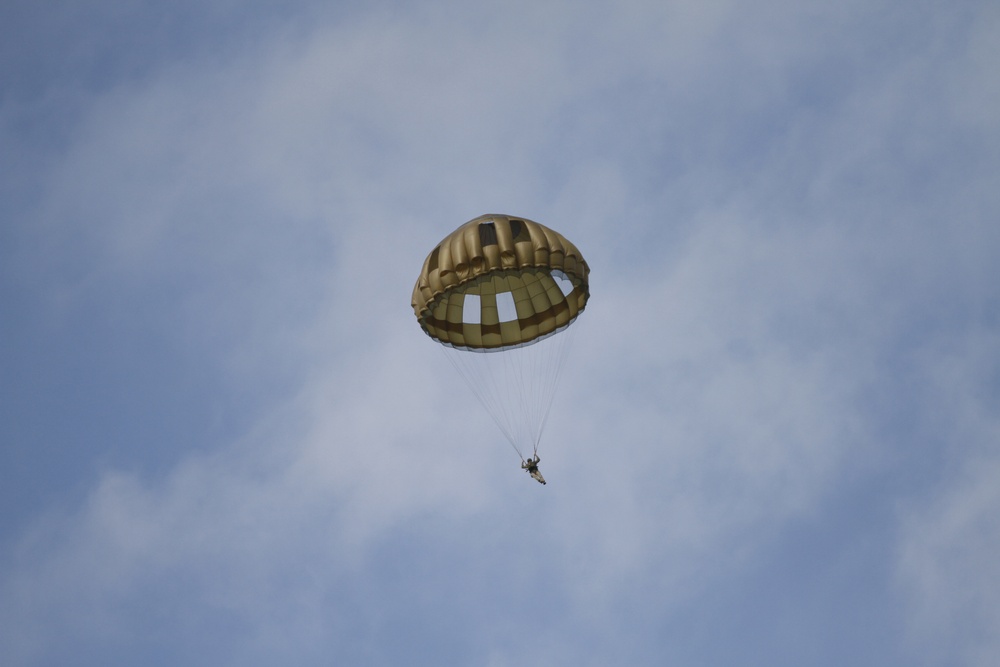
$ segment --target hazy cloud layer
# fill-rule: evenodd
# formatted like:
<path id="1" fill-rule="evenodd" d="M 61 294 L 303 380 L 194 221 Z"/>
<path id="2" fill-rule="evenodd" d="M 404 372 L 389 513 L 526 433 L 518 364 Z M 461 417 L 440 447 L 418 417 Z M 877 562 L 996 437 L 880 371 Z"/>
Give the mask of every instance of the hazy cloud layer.
<path id="1" fill-rule="evenodd" d="M 245 15 L 227 3 L 178 12 L 177 28 L 163 27 L 149 53 L 124 36 L 93 47 L 105 30 L 153 22 L 153 8 L 134 2 L 134 18 L 81 17 L 78 64 L 61 63 L 22 42 L 10 92 L 0 99 L 4 217 L 5 390 L 0 648 L 16 664 L 545 664 L 991 664 L 1000 631 L 997 418 L 1000 321 L 997 83 L 1000 14 L 986 3 L 804 3 L 533 3 L 476 6 L 442 2 L 423 6 L 268 9 Z M 457 225 L 486 211 L 524 215 L 560 230 L 581 248 L 592 268 L 592 302 L 579 323 L 543 447 L 546 488 L 530 483 L 489 419 L 414 321 L 407 299 L 425 253 Z M 67 31 L 25 12 L 22 22 L 54 40 Z M 111 64 L 142 52 L 134 68 Z"/>

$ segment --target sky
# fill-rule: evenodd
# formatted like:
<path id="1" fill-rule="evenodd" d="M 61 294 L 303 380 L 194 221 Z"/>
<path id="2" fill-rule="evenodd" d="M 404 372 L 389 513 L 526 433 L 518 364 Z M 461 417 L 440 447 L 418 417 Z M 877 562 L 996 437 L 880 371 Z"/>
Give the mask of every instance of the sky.
<path id="1" fill-rule="evenodd" d="M 992 666 L 1000 653 L 1000 116 L 1000 6 L 987 0 L 704 1 L 311 2 L 98 0 L 88 3 L 11 0 L 0 8 L 0 650 L 8 665 L 765 665 Z M 539 453 L 548 485 L 533 483 L 491 420 L 417 323 L 408 302 L 423 260 L 438 241 L 467 220 L 490 212 L 527 217 L 559 231 L 578 247 L 591 267 L 591 301 L 579 320 Z"/>

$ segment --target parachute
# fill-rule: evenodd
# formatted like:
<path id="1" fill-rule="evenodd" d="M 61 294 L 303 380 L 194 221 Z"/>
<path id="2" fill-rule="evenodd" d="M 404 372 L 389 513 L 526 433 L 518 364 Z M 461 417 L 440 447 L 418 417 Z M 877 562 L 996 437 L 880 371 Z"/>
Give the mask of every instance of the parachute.
<path id="1" fill-rule="evenodd" d="M 589 268 L 578 249 L 559 233 L 529 219 L 489 213 L 467 222 L 441 241 L 428 255 L 413 291 L 412 308 L 423 331 L 437 342 L 523 461 L 525 450 L 536 454 L 553 400 L 573 324 L 589 300 Z"/>

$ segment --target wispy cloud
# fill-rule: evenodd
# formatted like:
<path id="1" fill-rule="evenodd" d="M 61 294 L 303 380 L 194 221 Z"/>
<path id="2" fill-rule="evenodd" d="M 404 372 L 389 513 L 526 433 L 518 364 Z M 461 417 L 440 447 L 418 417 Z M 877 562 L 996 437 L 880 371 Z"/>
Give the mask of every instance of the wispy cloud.
<path id="1" fill-rule="evenodd" d="M 21 664 L 47 664 L 86 655 L 105 664 L 172 663 L 607 664 L 610 655 L 637 665 L 708 654 L 732 663 L 747 650 L 717 637 L 739 636 L 775 664 L 801 664 L 805 642 L 749 636 L 747 617 L 781 620 L 780 601 L 763 594 L 782 567 L 809 572 L 787 540 L 792 528 L 826 536 L 816 566 L 876 582 L 869 592 L 823 589 L 823 600 L 793 599 L 800 630 L 834 645 L 848 598 L 885 610 L 881 661 L 904 665 L 923 653 L 984 665 L 1000 622 L 991 555 L 996 549 L 995 306 L 997 115 L 990 112 L 996 16 L 975 2 L 947 15 L 887 1 L 874 8 L 777 2 L 753 11 L 729 3 L 581 5 L 524 3 L 521 13 L 446 3 L 279 20 L 263 39 L 163 62 L 86 93 L 62 145 L 21 175 L 35 195 L 18 198 L 4 270 L 5 294 L 23 293 L 24 330 L 9 328 L 27 356 L 7 362 L 36 392 L 5 433 L 52 500 L 22 512 L 15 532 L 4 535 L 0 645 Z M 592 267 L 592 301 L 580 322 L 543 446 L 548 487 L 530 484 L 490 421 L 413 320 L 407 301 L 420 264 L 432 245 L 463 221 L 490 210 L 525 215 L 558 229 L 579 246 Z M 57 474 L 31 453 L 45 405 L 74 406 L 51 449 L 80 469 Z M 866 644 L 846 637 L 824 664 L 865 663 Z M 0 107 L 3 130 L 23 151 L 37 140 L 17 133 L 19 109 Z M 74 351 L 46 363 L 46 354 L 70 340 Z M 711 615 L 713 632 L 680 631 Z M 874 506 L 858 515 L 858 488 Z M 255 30 L 226 32 L 233 45 Z"/>

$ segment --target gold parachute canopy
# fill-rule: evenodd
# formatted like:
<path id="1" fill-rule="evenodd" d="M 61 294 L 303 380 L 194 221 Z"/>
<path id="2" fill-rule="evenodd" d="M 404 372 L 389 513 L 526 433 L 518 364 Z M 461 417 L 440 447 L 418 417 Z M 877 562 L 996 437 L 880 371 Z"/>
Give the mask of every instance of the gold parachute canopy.
<path id="1" fill-rule="evenodd" d="M 576 247 L 559 233 L 529 219 L 497 214 L 486 214 L 467 222 L 441 241 L 428 255 L 413 291 L 412 306 L 420 325 L 428 335 L 447 346 L 474 351 L 496 351 L 530 344 L 565 328 L 585 309 L 589 296 L 589 267 Z"/>

